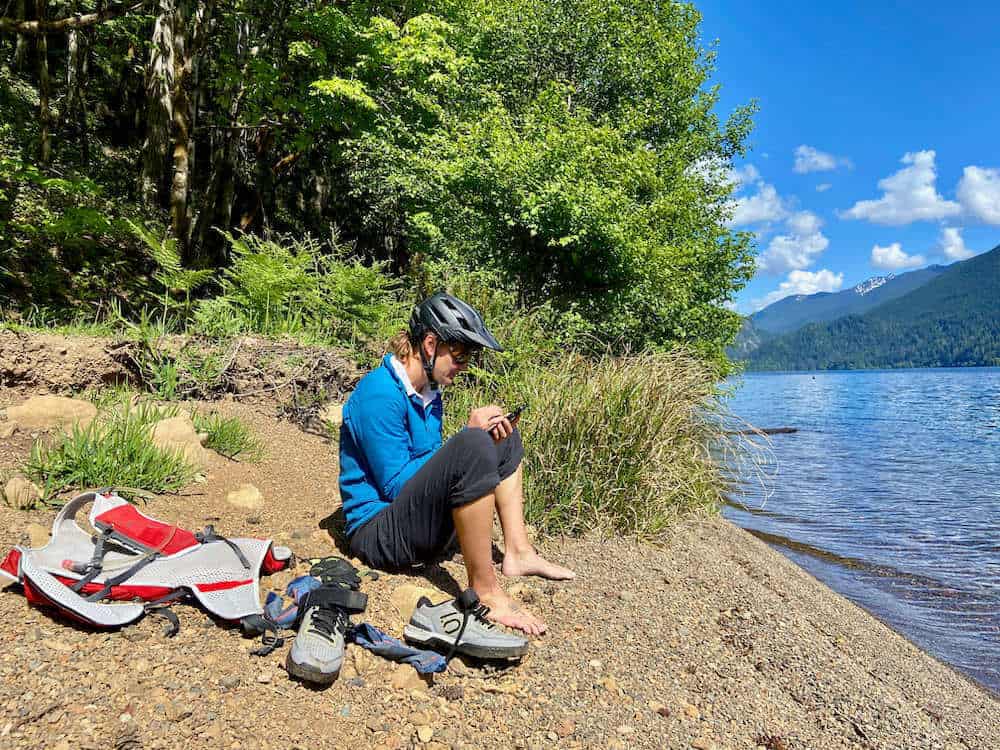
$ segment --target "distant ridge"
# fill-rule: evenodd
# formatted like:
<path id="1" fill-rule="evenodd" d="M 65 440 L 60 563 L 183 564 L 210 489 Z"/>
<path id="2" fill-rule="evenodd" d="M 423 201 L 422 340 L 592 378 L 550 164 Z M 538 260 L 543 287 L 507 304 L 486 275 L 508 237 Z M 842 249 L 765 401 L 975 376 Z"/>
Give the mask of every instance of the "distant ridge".
<path id="1" fill-rule="evenodd" d="M 749 370 L 795 369 L 854 369 L 912 367 L 1000 365 L 1000 245 L 990 251 L 937 270 L 931 279 L 905 294 L 886 301 L 862 314 L 853 314 L 825 323 L 813 323 L 786 334 L 767 338 L 748 355 Z M 914 275 L 906 274 L 883 284 L 861 298 L 872 297 L 896 281 Z"/>
<path id="2" fill-rule="evenodd" d="M 796 295 L 784 298 L 750 316 L 754 328 L 774 335 L 790 332 L 809 324 L 831 321 L 849 315 L 859 315 L 893 299 L 901 297 L 925 284 L 945 271 L 947 266 L 933 265 L 925 268 L 899 275 L 876 276 L 842 292 Z"/>

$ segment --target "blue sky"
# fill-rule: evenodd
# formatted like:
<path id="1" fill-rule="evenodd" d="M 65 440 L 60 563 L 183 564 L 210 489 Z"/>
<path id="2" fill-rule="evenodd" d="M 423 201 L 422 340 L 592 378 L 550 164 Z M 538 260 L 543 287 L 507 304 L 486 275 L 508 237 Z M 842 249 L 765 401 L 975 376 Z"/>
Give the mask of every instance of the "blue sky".
<path id="1" fill-rule="evenodd" d="M 702 43 L 718 40 L 715 82 L 721 84 L 720 116 L 755 97 L 760 106 L 750 152 L 734 176 L 741 181 L 735 218 L 738 228 L 757 232 L 760 271 L 737 299 L 737 310 L 748 313 L 787 294 L 842 290 L 874 275 L 901 272 L 932 263 L 949 263 L 1000 245 L 1000 97 L 995 96 L 998 73 L 996 29 L 1000 27 L 1000 5 L 995 2 L 803 2 L 695 0 L 703 16 Z"/>

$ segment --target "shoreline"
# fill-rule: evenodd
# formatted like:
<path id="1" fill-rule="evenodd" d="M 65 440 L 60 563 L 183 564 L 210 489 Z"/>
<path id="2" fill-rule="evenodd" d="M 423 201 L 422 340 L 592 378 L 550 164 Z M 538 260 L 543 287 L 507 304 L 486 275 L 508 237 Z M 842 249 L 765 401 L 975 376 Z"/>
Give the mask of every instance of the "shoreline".
<path id="1" fill-rule="evenodd" d="M 314 690 L 290 681 L 282 669 L 287 647 L 261 659 L 248 653 L 259 645 L 234 629 L 218 627 L 193 606 L 176 606 L 182 629 L 172 641 L 162 637 L 156 617 L 119 632 L 91 632 L 54 619 L 11 590 L 0 592 L 0 626 L 14 644 L 0 655 L 0 747 L 112 747 L 128 732 L 146 748 L 173 747 L 182 738 L 227 748 L 352 747 L 404 748 L 691 747 L 697 750 L 868 748 L 1000 748 L 1000 702 L 984 689 L 923 651 L 753 536 L 721 517 L 681 522 L 661 548 L 595 536 L 541 540 L 541 551 L 577 570 L 578 580 L 564 585 L 529 578 L 504 581 L 513 595 L 548 620 L 550 631 L 519 666 L 501 671 L 457 664 L 427 685 L 408 667 L 398 667 L 351 646 L 343 675 L 328 690 Z M 326 521 L 337 505 L 335 452 L 330 444 L 252 405 L 219 402 L 212 407 L 247 420 L 271 449 L 259 465 L 214 459 L 205 481 L 178 496 L 157 496 L 143 511 L 191 529 L 213 523 L 225 536 L 270 536 L 304 556 L 339 554 Z M 406 619 L 397 606 L 406 585 L 448 589 L 464 582 L 464 567 L 454 560 L 422 575 L 385 575 L 363 586 L 370 603 L 362 619 L 398 636 Z M 31 523 L 49 526 L 55 511 L 0 508 L 0 542 L 5 553 Z M 227 491 L 246 481 L 261 489 L 266 503 L 259 511 L 228 506 Z M 18 433 L 0 447 L 0 469 L 8 469 L 30 444 L 30 436 Z M 281 589 L 300 569 L 262 579 L 262 589 Z M 0 392 L 0 404 L 23 395 Z M 52 705 L 52 712 L 33 720 L 34 712 Z"/>

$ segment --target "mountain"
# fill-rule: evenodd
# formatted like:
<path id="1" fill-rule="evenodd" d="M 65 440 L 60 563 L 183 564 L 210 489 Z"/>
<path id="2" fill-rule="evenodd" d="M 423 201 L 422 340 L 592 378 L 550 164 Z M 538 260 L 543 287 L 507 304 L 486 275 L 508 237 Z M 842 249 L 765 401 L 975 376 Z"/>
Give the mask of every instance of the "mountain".
<path id="1" fill-rule="evenodd" d="M 849 315 L 860 315 L 889 301 L 903 296 L 925 284 L 945 271 L 946 267 L 935 265 L 903 274 L 874 277 L 850 289 L 834 293 L 818 293 L 810 295 L 795 295 L 784 298 L 750 316 L 755 329 L 775 334 L 789 333 L 811 323 L 827 322 Z"/>
<path id="2" fill-rule="evenodd" d="M 885 302 L 863 314 L 852 314 L 827 323 L 815 323 L 765 341 L 749 355 L 748 367 L 752 370 L 797 369 L 851 369 L 938 366 L 1000 365 L 1000 245 L 993 250 L 938 270 L 935 276 L 908 293 Z M 873 294 L 888 285 L 891 281 L 878 287 Z"/>

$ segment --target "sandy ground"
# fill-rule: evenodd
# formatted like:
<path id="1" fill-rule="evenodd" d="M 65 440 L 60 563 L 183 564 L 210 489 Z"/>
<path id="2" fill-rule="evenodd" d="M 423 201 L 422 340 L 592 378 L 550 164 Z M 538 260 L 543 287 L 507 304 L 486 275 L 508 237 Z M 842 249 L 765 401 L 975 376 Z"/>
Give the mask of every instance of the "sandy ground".
<path id="1" fill-rule="evenodd" d="M 506 581 L 520 600 L 546 618 L 551 628 L 519 665 L 498 671 L 458 663 L 426 684 L 409 667 L 397 667 L 351 645 L 346 668 L 334 686 L 318 691 L 289 680 L 283 668 L 287 647 L 265 658 L 248 653 L 259 645 L 188 605 L 175 606 L 183 627 L 173 640 L 162 636 L 163 620 L 148 618 L 121 632 L 89 632 L 29 606 L 15 588 L 0 593 L 0 748 L 171 748 L 190 743 L 212 748 L 477 748 L 612 747 L 795 750 L 809 748 L 932 748 L 993 750 L 1000 747 L 1000 705 L 993 697 L 936 661 L 748 534 L 717 518 L 685 522 L 662 549 L 616 539 L 548 539 L 539 544 L 545 554 L 576 569 L 580 577 L 574 582 Z M 337 506 L 335 446 L 271 416 L 265 407 L 229 403 L 219 409 L 248 419 L 269 447 L 267 458 L 255 465 L 214 458 L 205 482 L 180 495 L 153 499 L 144 512 L 195 529 L 211 523 L 224 535 L 270 536 L 302 556 L 339 553 L 330 518 Z M 448 561 L 418 576 L 384 575 L 363 585 L 371 600 L 363 619 L 400 636 L 404 620 L 391 598 L 405 583 L 451 590 L 463 582 L 463 567 Z M 0 506 L 0 543 L 4 551 L 20 540 L 29 523 L 51 525 L 53 510 L 20 511 Z M 225 493 L 245 481 L 256 485 L 266 500 L 260 512 L 228 506 Z M 0 471 L 14 467 L 28 452 L 32 436 L 18 433 L 0 444 Z M 263 587 L 281 589 L 301 568 L 266 579 Z M 0 390 L 0 406 L 19 400 L 23 394 Z"/>

